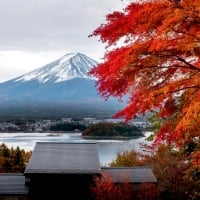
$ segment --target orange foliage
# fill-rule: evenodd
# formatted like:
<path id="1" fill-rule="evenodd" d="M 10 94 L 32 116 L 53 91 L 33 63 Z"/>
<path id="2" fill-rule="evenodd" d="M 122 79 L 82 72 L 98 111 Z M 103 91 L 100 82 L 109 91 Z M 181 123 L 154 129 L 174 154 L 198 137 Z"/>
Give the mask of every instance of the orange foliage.
<path id="1" fill-rule="evenodd" d="M 128 182 L 128 180 L 124 180 L 124 183 L 114 183 L 112 179 L 108 174 L 104 173 L 102 173 L 101 177 L 98 177 L 98 176 L 94 178 L 94 185 L 90 186 L 90 190 L 95 200 L 135 200 L 133 199 L 142 200 L 157 200 L 159 195 L 159 191 L 156 185 L 152 183 L 148 183 L 134 184 Z"/>
<path id="2" fill-rule="evenodd" d="M 159 190 L 155 184 L 149 183 L 143 183 L 141 184 L 140 184 L 138 192 L 137 197 L 136 199 L 141 200 L 156 200 L 160 199 L 161 200 L 159 197 Z"/>
<path id="3" fill-rule="evenodd" d="M 150 185 L 146 183 L 141 184 L 138 191 L 138 196 L 134 190 L 134 197 L 137 196 L 137 198 L 142 200 L 146 199 L 150 200 L 151 199 L 159 200 L 166 199 L 174 199 L 179 200 L 188 199 L 199 199 L 200 195 L 199 189 L 200 185 L 200 167 L 199 163 L 193 163 L 193 166 L 186 156 L 181 153 L 174 150 L 169 146 L 161 144 L 154 149 L 150 146 L 144 144 L 142 145 L 143 151 L 141 152 L 136 152 L 133 150 L 119 154 L 117 155 L 116 160 L 109 164 L 113 167 L 124 166 L 135 166 L 139 165 L 144 166 L 151 166 L 154 174 L 158 182 L 156 186 L 151 184 Z"/>
<path id="4" fill-rule="evenodd" d="M 0 145 L 0 173 L 19 173 L 19 172 L 23 173 L 30 157 L 32 153 L 31 151 L 26 152 L 18 147 L 14 148 L 13 147 L 9 148 L 3 143 L 1 144 Z"/>
<path id="5" fill-rule="evenodd" d="M 168 118 L 158 132 L 156 142 L 166 141 L 181 145 L 187 144 L 195 138 L 200 138 L 200 39 L 200 0 L 153 0 L 145 1 L 142 0 L 130 3 L 122 12 L 114 12 L 106 16 L 107 23 L 101 25 L 89 36 L 99 36 L 101 41 L 107 44 L 107 49 L 103 61 L 98 66 L 91 70 L 90 74 L 98 78 L 97 87 L 103 98 L 108 98 L 112 96 L 120 98 L 128 94 L 129 99 L 125 108 L 117 113 L 114 117 L 124 117 L 126 122 L 140 114 L 144 114 L 155 109 L 160 111 L 160 116 Z"/>
<path id="6" fill-rule="evenodd" d="M 192 155 L 193 159 L 193 164 L 199 166 L 200 166 L 200 152 L 196 152 Z"/>
<path id="7" fill-rule="evenodd" d="M 124 181 L 123 185 L 119 184 L 115 184 L 111 178 L 107 173 L 102 173 L 101 177 L 96 176 L 94 179 L 94 181 L 95 185 L 91 186 L 90 189 L 95 199 L 96 200 L 132 200 L 133 194 L 132 186 L 128 182 Z"/>

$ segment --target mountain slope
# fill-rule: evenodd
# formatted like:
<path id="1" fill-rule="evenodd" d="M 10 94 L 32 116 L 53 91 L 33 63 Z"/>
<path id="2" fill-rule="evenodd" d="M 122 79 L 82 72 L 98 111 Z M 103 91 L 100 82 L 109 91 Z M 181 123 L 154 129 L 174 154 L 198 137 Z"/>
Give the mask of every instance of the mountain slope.
<path id="1" fill-rule="evenodd" d="M 76 78 L 78 78 L 95 79 L 88 75 L 88 71 L 97 64 L 97 62 L 83 54 L 79 53 L 70 53 L 65 55 L 59 59 L 53 62 L 33 71 L 28 73 L 13 80 L 17 82 L 21 81 L 28 82 L 26 81 L 36 80 L 41 83 L 52 82 L 56 83 L 57 82 L 62 82 L 68 80 L 70 80 Z"/>
<path id="2" fill-rule="evenodd" d="M 111 110 L 117 110 L 121 104 L 114 99 L 112 99 L 106 102 L 98 95 L 98 92 L 95 87 L 95 79 L 88 74 L 91 68 L 98 64 L 96 61 L 83 54 L 79 53 L 71 53 L 63 56 L 55 61 L 35 70 L 11 80 L 5 82 L 0 84 L 0 112 L 6 108 L 18 109 L 27 107 L 30 111 L 33 110 L 33 105 L 37 106 L 38 114 L 41 109 L 47 108 L 47 113 L 49 109 L 49 105 L 54 108 L 66 109 L 67 108 L 71 110 L 71 113 L 73 109 L 86 110 L 89 112 L 89 110 L 92 109 L 94 113 L 94 109 L 99 110 L 99 111 L 104 109 Z"/>

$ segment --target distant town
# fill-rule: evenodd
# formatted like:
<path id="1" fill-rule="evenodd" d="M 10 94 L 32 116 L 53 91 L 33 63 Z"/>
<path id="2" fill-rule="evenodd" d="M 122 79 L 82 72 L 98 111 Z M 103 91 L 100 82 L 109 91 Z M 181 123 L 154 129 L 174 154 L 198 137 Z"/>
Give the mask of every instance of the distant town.
<path id="1" fill-rule="evenodd" d="M 55 118 L 45 119 L 27 118 L 20 117 L 16 118 L 0 118 L 0 132 L 47 132 L 64 131 L 67 129 L 57 129 L 54 127 L 65 127 L 62 125 L 75 125 L 66 130 L 70 131 L 74 131 L 78 132 L 82 130 L 83 127 L 88 127 L 88 126 L 102 122 L 116 123 L 123 122 L 123 120 L 121 119 L 114 119 L 110 118 L 106 119 L 88 118 L 82 118 L 78 119 L 70 118 Z M 136 119 L 138 120 L 133 120 L 129 122 L 129 124 L 137 127 L 141 129 L 141 130 L 145 130 L 149 127 L 149 123 L 141 119 L 141 120 Z"/>

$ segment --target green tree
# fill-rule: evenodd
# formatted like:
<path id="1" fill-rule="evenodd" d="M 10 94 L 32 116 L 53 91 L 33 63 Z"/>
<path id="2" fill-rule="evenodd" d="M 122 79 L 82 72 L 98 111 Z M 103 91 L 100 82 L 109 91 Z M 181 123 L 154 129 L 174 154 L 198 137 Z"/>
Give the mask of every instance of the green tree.
<path id="1" fill-rule="evenodd" d="M 99 123 L 91 125 L 82 132 L 82 135 L 85 136 L 122 136 L 128 137 L 139 136 L 143 136 L 143 135 L 142 131 L 138 128 L 134 126 L 124 123 L 100 122 L 102 123 Z"/>

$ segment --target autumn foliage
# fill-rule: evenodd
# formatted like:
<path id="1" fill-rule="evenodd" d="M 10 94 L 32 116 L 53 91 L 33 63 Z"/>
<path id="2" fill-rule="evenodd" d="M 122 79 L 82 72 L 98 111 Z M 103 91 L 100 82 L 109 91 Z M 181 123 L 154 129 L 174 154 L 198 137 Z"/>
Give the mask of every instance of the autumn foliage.
<path id="1" fill-rule="evenodd" d="M 138 193 L 141 199 L 148 199 L 148 197 L 155 200 L 160 199 L 160 200 L 169 199 L 183 200 L 184 199 L 199 199 L 200 195 L 200 183 L 199 170 L 197 166 L 193 166 L 191 162 L 186 162 L 186 157 L 180 152 L 171 149 L 171 147 L 167 145 L 160 145 L 155 149 L 150 148 L 152 146 L 142 145 L 144 151 L 140 152 L 137 152 L 133 149 L 129 151 L 122 152 L 117 155 L 116 160 L 110 163 L 110 167 L 116 167 L 147 166 L 151 166 L 153 172 L 157 179 L 157 187 L 143 183 L 140 187 Z"/>
<path id="2" fill-rule="evenodd" d="M 97 78 L 97 87 L 102 96 L 106 99 L 112 96 L 117 97 L 120 99 L 125 96 L 129 97 L 126 108 L 116 113 L 115 117 L 123 117 L 127 121 L 135 117 L 139 114 L 143 114 L 153 111 L 159 111 L 158 116 L 166 119 L 157 133 L 155 143 L 160 143 L 164 141 L 169 143 L 173 143 L 179 146 L 188 145 L 191 141 L 199 144 L 200 130 L 200 0 L 152 0 L 146 1 L 141 0 L 130 3 L 123 11 L 116 11 L 106 16 L 106 23 L 99 26 L 90 36 L 98 36 L 101 42 L 106 43 L 106 52 L 102 62 L 89 73 Z M 199 163 L 199 154 L 195 154 L 196 163 Z"/>
<path id="3" fill-rule="evenodd" d="M 133 197 L 133 193 L 131 184 L 127 183 L 129 182 L 124 182 L 123 185 L 119 184 L 118 185 L 114 183 L 110 176 L 106 173 L 102 173 L 101 177 L 98 176 L 94 177 L 94 179 L 95 185 L 91 186 L 90 188 L 91 192 L 95 198 L 95 200 L 131 200 Z"/>
<path id="4" fill-rule="evenodd" d="M 9 148 L 3 143 L 1 144 L 0 145 L 0 173 L 23 173 L 27 164 L 32 153 L 31 151 L 27 151 L 27 153 L 25 150 L 18 148 L 20 147 L 12 148 L 14 147 Z"/>
<path id="5" fill-rule="evenodd" d="M 158 190 L 155 184 L 151 183 L 143 183 L 139 185 L 134 185 L 128 182 L 128 180 L 124 180 L 124 183 L 114 183 L 111 177 L 106 173 L 102 173 L 101 177 L 97 176 L 94 179 L 95 186 L 93 184 L 90 188 L 91 193 L 95 200 L 135 200 L 133 199 L 142 200 L 154 200 L 159 197 L 158 196 Z"/>

